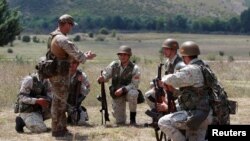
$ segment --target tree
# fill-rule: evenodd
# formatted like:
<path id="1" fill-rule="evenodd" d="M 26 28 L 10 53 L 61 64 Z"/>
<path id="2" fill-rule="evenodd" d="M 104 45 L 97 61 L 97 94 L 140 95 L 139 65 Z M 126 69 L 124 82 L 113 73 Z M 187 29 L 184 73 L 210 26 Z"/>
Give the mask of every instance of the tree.
<path id="1" fill-rule="evenodd" d="M 250 23 L 250 8 L 248 8 L 248 9 L 242 12 L 240 16 L 240 18 L 243 30 L 246 32 L 250 32 L 250 25 L 249 27 Z"/>
<path id="2" fill-rule="evenodd" d="M 6 0 L 1 0 L 0 3 L 0 34 L 1 32 L 0 41 L 0 46 L 3 46 L 9 43 L 14 41 L 16 35 L 19 35 L 21 31 L 21 27 L 19 22 L 20 14 L 15 10 L 9 10 L 8 7 Z"/>

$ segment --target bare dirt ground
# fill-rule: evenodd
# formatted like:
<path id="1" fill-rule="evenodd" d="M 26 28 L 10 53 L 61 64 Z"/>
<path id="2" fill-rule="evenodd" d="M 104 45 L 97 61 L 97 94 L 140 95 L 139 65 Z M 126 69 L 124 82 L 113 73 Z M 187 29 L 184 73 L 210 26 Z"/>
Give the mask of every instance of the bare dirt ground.
<path id="1" fill-rule="evenodd" d="M 126 126 L 118 127 L 114 125 L 114 120 L 111 114 L 111 110 L 109 110 L 109 116 L 112 122 L 107 122 L 106 126 L 101 125 L 101 119 L 99 111 L 100 106 L 91 107 L 87 107 L 89 115 L 90 121 L 88 126 L 76 126 L 78 127 L 69 126 L 68 128 L 73 134 L 73 136 L 62 138 L 56 138 L 52 137 L 50 131 L 45 133 L 38 134 L 30 133 L 25 127 L 25 134 L 17 134 L 14 128 L 16 126 L 14 121 L 16 116 L 11 108 L 2 108 L 0 111 L 0 141 L 16 141 L 20 140 L 25 141 L 41 141 L 65 140 L 94 141 L 137 141 L 155 141 L 155 136 L 153 128 L 148 127 L 143 127 L 143 123 L 148 123 L 152 120 L 144 114 L 145 110 L 148 108 L 145 103 L 138 106 L 138 113 L 137 119 L 138 127 Z M 245 124 L 245 125 L 250 123 L 249 115 L 250 109 L 250 101 L 249 103 L 250 98 L 234 98 L 238 103 L 238 110 L 236 115 L 231 115 L 231 123 L 234 124 Z M 51 120 L 45 122 L 49 128 L 50 126 Z"/>

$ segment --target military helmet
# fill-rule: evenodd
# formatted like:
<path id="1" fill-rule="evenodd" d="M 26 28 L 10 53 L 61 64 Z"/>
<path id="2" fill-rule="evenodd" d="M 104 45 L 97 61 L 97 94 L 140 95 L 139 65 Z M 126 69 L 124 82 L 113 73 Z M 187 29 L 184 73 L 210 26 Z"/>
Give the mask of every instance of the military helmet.
<path id="1" fill-rule="evenodd" d="M 74 25 L 72 26 L 78 25 L 74 20 L 72 16 L 68 14 L 63 14 L 65 15 L 60 16 L 58 20 L 59 23 L 68 23 Z"/>
<path id="2" fill-rule="evenodd" d="M 179 45 L 177 41 L 175 39 L 169 38 L 165 40 L 164 41 L 162 44 L 162 48 L 164 48 L 177 49 L 175 50 L 179 49 Z"/>
<path id="3" fill-rule="evenodd" d="M 192 41 L 187 41 L 183 43 L 180 48 L 180 52 L 181 56 L 195 56 L 200 54 L 199 46 L 194 42 Z"/>
<path id="4" fill-rule="evenodd" d="M 120 46 L 119 51 L 117 54 L 117 55 L 122 54 L 128 54 L 130 57 L 132 54 L 131 48 L 125 45 L 121 45 L 123 46 Z"/>

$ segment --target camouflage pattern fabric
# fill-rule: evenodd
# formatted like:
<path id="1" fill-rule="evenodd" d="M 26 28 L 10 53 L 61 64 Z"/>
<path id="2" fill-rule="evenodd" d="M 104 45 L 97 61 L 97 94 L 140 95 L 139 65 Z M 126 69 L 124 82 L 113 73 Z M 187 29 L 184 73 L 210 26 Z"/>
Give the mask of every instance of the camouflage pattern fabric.
<path id="1" fill-rule="evenodd" d="M 47 131 L 47 128 L 43 120 L 43 118 L 41 114 L 36 112 L 33 112 L 29 113 L 20 113 L 20 117 L 22 118 L 25 123 L 26 128 L 30 130 L 31 132 L 35 133 L 39 133 Z"/>
<path id="2" fill-rule="evenodd" d="M 112 104 L 113 112 L 112 112 L 115 119 L 116 119 L 116 123 L 121 124 L 125 124 L 126 120 L 126 100 L 128 103 L 129 107 L 129 111 L 132 112 L 136 112 L 137 106 L 137 99 L 139 92 L 137 90 L 131 89 L 132 90 L 128 91 L 127 95 L 114 99 L 112 99 Z"/>
<path id="3" fill-rule="evenodd" d="M 119 97 L 115 99 L 112 100 L 113 115 L 116 120 L 116 123 L 125 123 L 126 121 L 126 100 L 129 104 L 129 108 L 130 112 L 136 112 L 137 106 L 138 91 L 137 91 L 140 80 L 140 73 L 138 65 L 134 64 L 134 67 L 131 73 L 132 73 L 132 78 L 131 82 L 127 85 L 125 87 L 128 92 L 126 95 L 126 96 Z M 113 75 L 113 67 L 117 62 L 117 61 L 114 61 L 110 63 L 103 72 L 104 79 L 107 80 L 111 79 Z M 120 74 L 122 74 L 122 73 L 126 68 L 121 67 L 120 62 L 121 61 L 118 61 L 119 64 Z"/>
<path id="4" fill-rule="evenodd" d="M 205 141 L 205 137 L 207 128 L 208 125 L 212 123 L 212 110 L 210 110 L 208 117 L 204 120 L 197 130 L 192 130 L 188 128 L 185 121 L 188 119 L 188 113 L 185 111 L 181 111 L 169 114 L 164 116 L 159 120 L 158 125 L 159 126 L 161 131 L 162 131 L 169 137 L 173 140 L 176 141 L 186 141 L 187 137 L 189 141 Z M 185 135 L 179 130 L 184 130 L 186 131 L 186 135 Z"/>
<path id="5" fill-rule="evenodd" d="M 53 95 L 51 111 L 52 119 L 52 132 L 56 132 L 65 131 L 66 129 L 67 124 L 66 113 L 66 109 L 68 94 L 69 84 L 69 79 L 70 79 L 69 75 L 64 76 L 58 75 L 57 76 L 53 76 L 50 80 L 52 87 L 52 95 Z"/>
<path id="6" fill-rule="evenodd" d="M 26 112 L 20 113 L 19 115 L 23 120 L 24 121 L 27 128 L 28 129 L 32 132 L 37 133 L 39 133 L 47 131 L 47 128 L 44 122 L 44 120 L 48 119 L 51 117 L 50 114 L 50 110 L 49 108 L 47 109 L 42 108 L 42 111 Z M 20 93 L 22 93 L 22 95 L 19 95 L 19 103 L 24 103 L 27 105 L 34 105 L 36 102 L 37 98 L 33 97 L 30 97 L 31 90 L 32 92 L 34 88 L 33 85 L 33 77 L 38 77 L 38 75 L 36 74 L 32 74 L 32 76 L 26 76 L 21 82 Z M 45 86 L 45 89 L 47 96 L 51 98 L 51 86 L 48 80 L 43 80 L 42 84 Z"/>
<path id="7" fill-rule="evenodd" d="M 164 66 L 165 66 L 165 74 L 171 74 L 184 67 L 185 65 L 179 55 L 176 54 L 173 58 L 174 59 L 167 59 Z M 151 86 L 149 86 L 153 89 L 151 89 L 146 92 L 145 95 L 145 99 L 150 108 L 153 109 L 155 108 L 155 102 L 154 104 L 155 98 L 155 92 L 153 88 L 152 87 L 153 87 L 153 82 L 150 83 Z M 167 96 L 165 96 L 166 100 L 167 102 Z"/>

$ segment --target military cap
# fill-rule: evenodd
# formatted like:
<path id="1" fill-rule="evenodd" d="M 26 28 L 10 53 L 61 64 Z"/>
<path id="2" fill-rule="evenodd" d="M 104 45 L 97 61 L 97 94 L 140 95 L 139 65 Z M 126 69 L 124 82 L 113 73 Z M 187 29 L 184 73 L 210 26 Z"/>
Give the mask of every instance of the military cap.
<path id="1" fill-rule="evenodd" d="M 63 14 L 65 15 L 60 16 L 58 20 L 59 23 L 69 23 L 73 25 L 73 26 L 78 25 L 74 20 L 72 16 L 68 14 Z"/>

